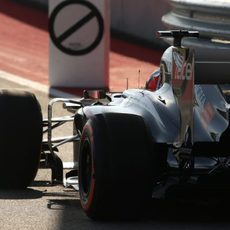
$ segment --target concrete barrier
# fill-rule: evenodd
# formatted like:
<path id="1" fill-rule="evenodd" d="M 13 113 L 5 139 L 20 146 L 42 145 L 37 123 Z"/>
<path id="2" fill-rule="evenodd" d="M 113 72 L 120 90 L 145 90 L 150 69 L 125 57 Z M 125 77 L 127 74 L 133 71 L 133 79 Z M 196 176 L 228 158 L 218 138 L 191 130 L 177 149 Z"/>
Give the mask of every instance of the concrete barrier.
<path id="1" fill-rule="evenodd" d="M 163 30 L 165 28 L 161 20 L 161 17 L 168 12 L 171 8 L 168 0 L 134 0 L 136 1 L 130 0 L 111 0 L 111 27 L 113 31 L 123 34 L 138 40 L 152 44 L 154 43 L 157 44 L 161 43 L 161 41 L 155 37 L 155 33 L 159 30 Z"/>

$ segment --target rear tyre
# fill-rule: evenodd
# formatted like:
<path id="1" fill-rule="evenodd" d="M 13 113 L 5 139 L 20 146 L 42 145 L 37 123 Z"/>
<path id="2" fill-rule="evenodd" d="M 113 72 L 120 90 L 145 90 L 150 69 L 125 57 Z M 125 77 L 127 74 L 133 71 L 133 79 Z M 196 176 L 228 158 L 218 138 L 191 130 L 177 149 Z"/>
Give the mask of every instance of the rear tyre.
<path id="1" fill-rule="evenodd" d="M 151 155 L 151 147 L 144 123 L 141 117 L 131 115 L 107 114 L 104 116 L 98 116 L 88 120 L 83 130 L 80 144 L 79 163 L 79 189 L 82 208 L 90 218 L 97 219 L 128 219 L 139 218 L 144 214 L 151 202 L 152 188 Z"/>
<path id="2" fill-rule="evenodd" d="M 34 95 L 32 93 L 26 92 L 6 90 L 0 90 L 0 188 L 24 188 L 30 185 L 36 175 L 39 165 L 41 148 L 42 138 L 42 115 L 40 106 Z"/>

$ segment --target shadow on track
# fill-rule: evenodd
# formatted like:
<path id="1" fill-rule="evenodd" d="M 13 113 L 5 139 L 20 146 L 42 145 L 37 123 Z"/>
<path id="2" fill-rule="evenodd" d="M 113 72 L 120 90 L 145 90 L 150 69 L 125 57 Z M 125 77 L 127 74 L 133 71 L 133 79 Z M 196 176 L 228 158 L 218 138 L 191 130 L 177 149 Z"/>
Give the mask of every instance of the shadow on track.
<path id="1" fill-rule="evenodd" d="M 17 190 L 13 189 L 11 190 L 7 189 L 5 190 L 0 190 L 0 201 L 1 199 L 8 200 L 22 200 L 37 199 L 41 198 L 43 196 L 43 192 L 41 191 L 36 190 L 32 189 L 25 189 Z"/>
<path id="2" fill-rule="evenodd" d="M 59 200 L 61 199 L 50 199 L 47 207 L 52 211 L 60 210 L 62 213 L 59 226 L 56 228 L 61 230 L 78 229 L 110 230 L 117 229 L 124 230 L 155 229 L 161 230 L 172 229 L 182 230 L 186 229 L 190 230 L 195 229 L 230 229 L 230 220 L 228 212 L 228 209 L 230 202 L 226 202 L 227 194 L 221 197 L 217 194 L 211 193 L 213 194 L 208 194 L 208 198 L 204 201 L 198 200 L 186 200 L 173 197 L 162 200 L 164 199 L 153 200 L 151 210 L 142 220 L 128 221 L 94 221 L 88 218 L 83 212 L 81 208 L 79 199 Z M 186 196 L 193 196 L 192 191 Z"/>

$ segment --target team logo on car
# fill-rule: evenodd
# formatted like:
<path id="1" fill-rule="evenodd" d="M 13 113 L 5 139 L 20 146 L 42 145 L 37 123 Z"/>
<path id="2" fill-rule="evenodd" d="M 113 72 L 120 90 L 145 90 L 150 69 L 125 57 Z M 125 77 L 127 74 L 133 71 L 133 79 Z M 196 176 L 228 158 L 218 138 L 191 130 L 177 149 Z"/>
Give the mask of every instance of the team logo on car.
<path id="1" fill-rule="evenodd" d="M 182 55 L 178 52 L 174 51 L 173 54 L 173 59 L 177 69 L 178 73 L 181 73 L 182 72 L 184 60 L 183 55 Z"/>
<path id="2" fill-rule="evenodd" d="M 191 80 L 192 78 L 193 65 L 193 61 L 189 56 L 187 60 L 185 60 L 186 55 L 182 53 L 177 50 L 174 50 L 172 56 L 173 54 L 173 72 L 174 72 L 173 76 L 175 80 Z"/>

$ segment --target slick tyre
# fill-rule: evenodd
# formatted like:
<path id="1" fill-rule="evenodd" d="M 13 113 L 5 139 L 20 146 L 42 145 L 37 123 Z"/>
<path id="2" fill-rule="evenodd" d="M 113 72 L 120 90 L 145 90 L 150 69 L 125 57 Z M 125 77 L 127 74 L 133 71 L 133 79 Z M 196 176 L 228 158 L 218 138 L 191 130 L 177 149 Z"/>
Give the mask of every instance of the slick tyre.
<path id="1" fill-rule="evenodd" d="M 86 214 L 93 219 L 127 219 L 140 218 L 147 210 L 151 200 L 152 184 L 151 165 L 151 161 L 150 157 L 151 147 L 143 120 L 138 116 L 114 114 L 108 114 L 104 116 L 98 116 L 88 120 L 84 127 L 81 138 L 79 160 L 79 186 L 81 205 Z"/>
<path id="2" fill-rule="evenodd" d="M 40 106 L 35 96 L 31 93 L 22 91 L 0 90 L 0 188 L 25 188 L 31 184 L 36 175 L 39 166 L 42 137 L 42 115 Z"/>

